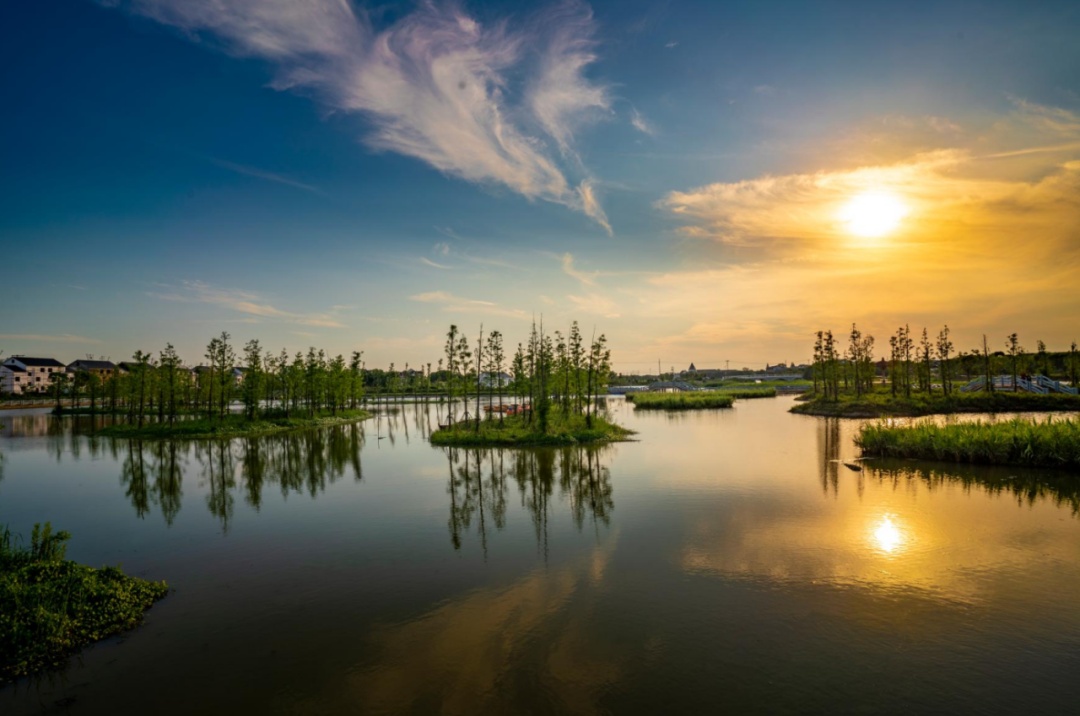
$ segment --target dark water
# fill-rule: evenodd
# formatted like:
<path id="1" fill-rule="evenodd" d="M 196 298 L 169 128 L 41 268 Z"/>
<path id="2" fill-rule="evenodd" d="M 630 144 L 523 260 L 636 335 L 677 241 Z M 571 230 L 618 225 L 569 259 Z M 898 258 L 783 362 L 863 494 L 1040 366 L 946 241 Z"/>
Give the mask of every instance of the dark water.
<path id="1" fill-rule="evenodd" d="M 43 520 L 74 534 L 67 555 L 88 564 L 121 564 L 128 573 L 168 581 L 175 591 L 151 610 L 142 629 L 86 650 L 65 673 L 37 685 L 0 690 L 0 713 L 147 714 L 502 713 L 1077 713 L 1080 709 L 1080 484 L 1075 476 L 906 462 L 870 464 L 858 473 L 839 462 L 857 456 L 851 438 L 858 423 L 789 415 L 790 398 L 740 402 L 730 411 L 637 415 L 621 400 L 610 401 L 614 418 L 639 431 L 639 441 L 592 449 L 510 451 L 433 449 L 424 439 L 437 420 L 425 407 L 409 406 L 360 426 L 220 443 L 131 443 L 89 438 L 46 416 L 3 417 L 0 519 L 22 533 Z"/>

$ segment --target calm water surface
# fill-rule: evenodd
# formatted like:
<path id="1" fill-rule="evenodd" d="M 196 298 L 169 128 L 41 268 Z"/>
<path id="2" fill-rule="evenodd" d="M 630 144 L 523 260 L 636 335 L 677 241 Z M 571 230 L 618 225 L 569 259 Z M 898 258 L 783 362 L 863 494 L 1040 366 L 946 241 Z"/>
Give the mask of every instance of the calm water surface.
<path id="1" fill-rule="evenodd" d="M 46 520 L 74 534 L 67 556 L 92 565 L 119 564 L 130 574 L 169 581 L 174 591 L 149 612 L 143 628 L 85 651 L 64 673 L 40 684 L 0 690 L 0 714 L 89 714 L 570 713 L 870 712 L 875 713 L 1077 713 L 1080 700 L 1080 486 L 1076 476 L 907 462 L 868 462 L 861 473 L 842 465 L 858 454 L 851 440 L 859 422 L 789 415 L 790 397 L 739 402 L 729 411 L 636 414 L 621 400 L 609 401 L 614 418 L 639 432 L 637 442 L 591 449 L 501 451 L 433 449 L 424 439 L 436 422 L 435 406 L 407 406 L 359 426 L 220 443 L 143 443 L 89 438 L 46 416 L 1 417 L 0 519 L 21 533 Z"/>

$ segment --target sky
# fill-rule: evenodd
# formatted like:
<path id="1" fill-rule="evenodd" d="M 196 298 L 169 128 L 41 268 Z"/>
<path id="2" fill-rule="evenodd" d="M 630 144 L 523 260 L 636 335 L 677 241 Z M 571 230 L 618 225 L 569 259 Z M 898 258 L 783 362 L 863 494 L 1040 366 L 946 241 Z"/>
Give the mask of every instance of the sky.
<path id="1" fill-rule="evenodd" d="M 947 323 L 959 351 L 1018 332 L 1022 344 L 1064 350 L 1080 336 L 1080 8 L 1075 2 L 511 2 L 368 3 L 350 0 L 10 0 L 0 4 L 0 224 L 5 302 L 0 310 L 0 352 L 74 359 L 92 355 L 120 360 L 173 343 L 189 365 L 199 363 L 210 338 L 226 330 L 237 347 L 254 338 L 273 352 L 320 347 L 332 354 L 362 350 L 368 367 L 438 362 L 450 323 L 470 334 L 499 329 L 511 346 L 524 339 L 533 320 L 564 333 L 576 319 L 587 336 L 604 333 L 619 372 L 809 362 L 817 329 L 846 335 L 852 324 L 875 336 L 878 355 L 900 324 L 935 334 Z"/>

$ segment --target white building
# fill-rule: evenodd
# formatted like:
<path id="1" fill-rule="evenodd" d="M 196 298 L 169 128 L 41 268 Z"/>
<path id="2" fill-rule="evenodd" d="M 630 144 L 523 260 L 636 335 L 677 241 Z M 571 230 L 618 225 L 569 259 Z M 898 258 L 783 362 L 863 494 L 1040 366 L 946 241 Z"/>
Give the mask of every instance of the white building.
<path id="1" fill-rule="evenodd" d="M 52 374 L 65 374 L 66 366 L 55 359 L 23 356 L 13 356 L 4 361 L 0 370 L 0 386 L 4 393 L 21 394 L 28 392 L 43 392 L 48 390 L 52 383 Z"/>

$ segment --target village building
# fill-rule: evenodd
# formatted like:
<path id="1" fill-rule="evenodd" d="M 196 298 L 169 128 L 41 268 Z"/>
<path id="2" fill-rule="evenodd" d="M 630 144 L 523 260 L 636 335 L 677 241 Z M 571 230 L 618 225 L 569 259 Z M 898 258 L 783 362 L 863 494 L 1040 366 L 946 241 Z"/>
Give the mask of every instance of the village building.
<path id="1" fill-rule="evenodd" d="M 108 380 L 113 374 L 117 372 L 117 365 L 109 361 L 101 360 L 79 359 L 67 365 L 66 371 L 73 376 L 83 373 L 94 374 L 102 384 Z"/>
<path id="2" fill-rule="evenodd" d="M 67 366 L 52 358 L 47 358 L 24 356 L 14 356 L 7 359 L 2 363 L 4 370 L 0 371 L 0 382 L 3 392 L 14 394 L 21 394 L 29 392 L 44 392 L 50 387 L 54 374 L 65 374 Z"/>

